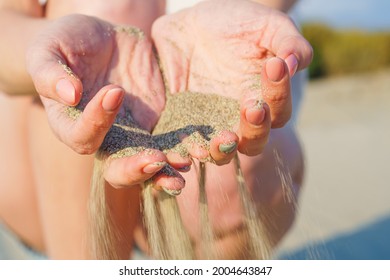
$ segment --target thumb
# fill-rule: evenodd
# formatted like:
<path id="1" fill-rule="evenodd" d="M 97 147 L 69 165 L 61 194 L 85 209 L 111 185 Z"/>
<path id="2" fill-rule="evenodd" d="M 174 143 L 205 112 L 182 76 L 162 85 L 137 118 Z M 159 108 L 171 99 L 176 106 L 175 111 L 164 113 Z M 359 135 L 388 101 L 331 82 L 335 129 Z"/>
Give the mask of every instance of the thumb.
<path id="1" fill-rule="evenodd" d="M 290 85 L 290 78 L 288 66 L 283 59 L 276 57 L 272 57 L 266 61 L 263 67 L 264 71 L 262 71 L 261 76 L 262 96 L 264 100 L 270 108 L 272 128 L 278 128 L 283 126 L 287 123 L 291 116 L 292 110 L 292 101 Z"/>
<path id="2" fill-rule="evenodd" d="M 278 57 L 284 59 L 288 67 L 290 76 L 291 78 L 295 73 L 296 71 L 301 70 L 309 66 L 312 60 L 313 56 L 313 50 L 309 42 L 304 38 L 295 25 L 291 19 L 287 17 L 286 20 L 288 20 L 287 24 L 285 24 L 283 29 L 278 30 L 273 37 L 272 42 L 270 48 L 273 53 Z"/>
<path id="3" fill-rule="evenodd" d="M 83 111 L 78 113 L 72 113 L 66 109 L 67 106 L 49 98 L 42 97 L 42 101 L 45 107 L 51 128 L 60 140 L 79 154 L 92 154 L 99 148 L 108 132 L 115 120 L 117 114 L 120 109 L 124 96 L 124 90 L 118 86 L 112 85 L 107 85 L 98 91 L 94 97 L 90 100 Z"/>
<path id="4" fill-rule="evenodd" d="M 107 85 L 100 90 L 89 102 L 86 106 L 81 115 L 76 121 L 72 132 L 68 134 L 70 137 L 69 141 L 72 145 L 75 151 L 81 154 L 89 154 L 95 152 L 100 146 L 115 120 L 124 98 L 125 93 L 123 89 L 114 85 Z"/>
<path id="5" fill-rule="evenodd" d="M 311 45 L 301 36 L 293 37 L 288 37 L 284 40 L 280 42 L 280 46 L 278 46 L 276 53 L 275 51 L 275 55 L 285 60 L 286 65 L 287 64 L 290 76 L 291 77 L 298 71 L 304 69 L 309 66 L 312 60 L 313 56 L 313 51 Z"/>

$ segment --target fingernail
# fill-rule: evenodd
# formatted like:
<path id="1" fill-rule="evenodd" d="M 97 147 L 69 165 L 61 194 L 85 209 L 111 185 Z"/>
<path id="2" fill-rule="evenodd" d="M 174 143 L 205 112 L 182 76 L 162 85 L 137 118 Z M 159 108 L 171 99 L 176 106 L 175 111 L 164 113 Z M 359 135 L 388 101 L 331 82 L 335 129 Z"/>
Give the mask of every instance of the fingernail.
<path id="1" fill-rule="evenodd" d="M 104 110 L 109 111 L 113 111 L 117 109 L 121 104 L 124 96 L 124 93 L 122 89 L 120 88 L 116 88 L 109 90 L 105 95 L 102 102 L 102 106 Z"/>
<path id="2" fill-rule="evenodd" d="M 290 76 L 291 77 L 295 74 L 298 68 L 298 61 L 295 55 L 294 54 L 290 54 L 285 60 L 286 63 L 288 67 Z"/>
<path id="3" fill-rule="evenodd" d="M 282 60 L 276 57 L 272 57 L 274 58 L 270 58 L 266 63 L 265 68 L 269 81 L 270 80 L 274 82 L 278 82 L 281 81 L 285 74 L 284 66 Z"/>
<path id="4" fill-rule="evenodd" d="M 176 169 L 179 171 L 184 172 L 188 172 L 191 168 L 191 166 L 189 165 L 179 168 Z"/>
<path id="5" fill-rule="evenodd" d="M 265 118 L 265 114 L 264 103 L 262 100 L 256 100 L 256 101 L 252 106 L 248 107 L 245 113 L 245 116 L 248 122 L 254 125 L 259 125 L 263 122 Z"/>
<path id="6" fill-rule="evenodd" d="M 157 172 L 163 168 L 167 163 L 163 161 L 161 162 L 157 162 L 146 165 L 143 169 L 143 172 L 148 174 L 152 174 Z"/>
<path id="7" fill-rule="evenodd" d="M 219 151 L 224 153 L 228 154 L 232 152 L 236 149 L 237 145 L 236 141 L 231 143 L 225 144 L 220 144 L 219 147 Z"/>
<path id="8" fill-rule="evenodd" d="M 75 89 L 73 85 L 69 80 L 65 79 L 62 79 L 58 81 L 56 85 L 56 91 L 59 96 L 63 101 L 69 105 L 75 105 L 76 99 L 76 94 Z"/>
<path id="9" fill-rule="evenodd" d="M 168 189 L 164 187 L 161 188 L 165 191 L 163 192 L 165 192 L 170 195 L 172 196 L 176 196 L 180 194 L 181 193 L 181 189 L 177 190 L 173 189 Z"/>

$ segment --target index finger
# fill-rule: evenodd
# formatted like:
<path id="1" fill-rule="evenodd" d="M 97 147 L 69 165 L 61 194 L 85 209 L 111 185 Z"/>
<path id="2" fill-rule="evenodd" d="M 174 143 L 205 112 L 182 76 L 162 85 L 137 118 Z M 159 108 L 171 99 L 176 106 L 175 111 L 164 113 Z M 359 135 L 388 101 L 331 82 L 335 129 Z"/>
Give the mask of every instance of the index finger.
<path id="1" fill-rule="evenodd" d="M 279 18 L 280 23 L 278 28 L 273 36 L 269 47 L 272 52 L 277 56 L 284 59 L 289 68 L 290 76 L 293 76 L 297 70 L 301 70 L 309 66 L 312 60 L 313 56 L 313 50 L 310 44 L 303 36 L 299 31 L 294 23 L 290 17 L 286 16 L 283 18 Z"/>
<path id="2" fill-rule="evenodd" d="M 43 43 L 38 43 L 30 48 L 27 52 L 26 58 L 27 70 L 31 77 L 37 92 L 42 96 L 56 101 L 69 106 L 74 106 L 78 104 L 81 98 L 83 87 L 81 80 L 79 78 L 66 63 L 66 59 L 59 54 L 50 50 L 52 43 L 47 46 Z"/>

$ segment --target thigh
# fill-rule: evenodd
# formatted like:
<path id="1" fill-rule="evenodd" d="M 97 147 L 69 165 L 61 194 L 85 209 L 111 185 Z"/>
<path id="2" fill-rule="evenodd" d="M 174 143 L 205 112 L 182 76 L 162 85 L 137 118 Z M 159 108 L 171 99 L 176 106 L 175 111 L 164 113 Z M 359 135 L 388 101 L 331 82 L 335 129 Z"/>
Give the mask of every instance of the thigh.
<path id="1" fill-rule="evenodd" d="M 27 97 L 10 97 L 5 94 L 0 92 L 0 152 L 1 156 L 0 165 L 0 220 L 8 226 L 25 243 L 37 250 L 43 250 L 43 243 L 39 217 L 37 207 L 35 192 L 35 188 L 29 156 L 27 133 L 27 110 L 30 105 L 31 98 Z"/>
<path id="2" fill-rule="evenodd" d="M 29 118 L 30 124 L 29 133 L 31 156 L 35 181 L 37 186 L 39 208 L 44 232 L 46 249 L 49 257 L 59 259 L 81 259 L 90 257 L 88 247 L 88 231 L 89 227 L 88 208 L 90 185 L 93 167 L 93 156 L 79 155 L 56 139 L 47 123 L 46 115 L 40 104 L 36 104 L 31 107 Z M 109 186 L 107 193 L 114 223 L 121 229 L 122 243 L 117 249 L 121 251 L 123 259 L 129 256 L 132 244 L 134 224 L 139 212 L 138 189 L 115 190 Z"/>
<path id="3" fill-rule="evenodd" d="M 40 104 L 36 103 L 30 107 L 29 116 L 29 134 L 31 159 L 36 187 L 40 213 L 45 239 L 46 250 L 49 257 L 56 258 L 83 258 L 86 253 L 85 241 L 87 230 L 87 206 L 90 182 L 93 160 L 91 156 L 82 157 L 73 152 L 66 146 L 57 140 L 48 125 L 45 113 Z"/>
<path id="4" fill-rule="evenodd" d="M 297 196 L 302 183 L 303 171 L 303 160 L 301 148 L 294 131 L 289 127 L 272 130 L 270 140 L 262 154 L 254 157 L 240 156 L 241 165 L 246 185 L 257 208 L 264 225 L 269 234 L 271 245 L 275 245 L 281 240 L 293 223 L 297 204 Z M 239 193 L 235 166 L 233 162 L 222 167 L 207 163 L 206 174 L 206 185 L 209 214 L 214 232 L 217 237 L 216 245 L 222 253 L 221 258 L 246 258 L 245 253 L 242 249 L 247 241 L 245 231 L 243 227 L 244 217 Z M 193 170 L 185 175 L 186 187 L 178 197 L 182 216 L 185 224 L 196 244 L 201 244 L 199 217 L 198 188 L 199 190 L 198 175 L 193 166 Z"/>

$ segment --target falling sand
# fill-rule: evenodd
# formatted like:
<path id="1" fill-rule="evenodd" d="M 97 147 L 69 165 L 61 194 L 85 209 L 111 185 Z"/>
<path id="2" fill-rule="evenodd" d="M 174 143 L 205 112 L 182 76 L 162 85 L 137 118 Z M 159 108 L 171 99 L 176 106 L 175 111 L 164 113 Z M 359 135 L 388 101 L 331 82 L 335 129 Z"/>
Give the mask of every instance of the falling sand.
<path id="1" fill-rule="evenodd" d="M 172 95 L 167 93 L 166 107 L 152 133 L 140 128 L 133 119 L 130 111 L 120 112 L 95 157 L 95 162 L 91 186 L 90 205 L 90 235 L 92 254 L 96 259 L 119 259 L 114 246 L 121 237 L 119 232 L 113 225 L 106 199 L 106 184 L 103 174 L 106 160 L 132 156 L 141 152 L 159 150 L 165 153 L 174 152 L 178 153 L 183 157 L 189 157 L 188 146 L 192 144 L 200 145 L 206 149 L 210 149 L 210 140 L 224 130 L 230 130 L 239 122 L 240 114 L 238 101 L 214 94 L 206 94 L 191 92 L 183 92 Z M 200 163 L 198 171 L 199 185 L 199 207 L 201 230 L 202 249 L 200 253 L 196 254 L 189 236 L 182 222 L 176 197 L 180 192 L 167 191 L 168 187 L 159 192 L 153 191 L 153 180 L 148 180 L 143 187 L 143 208 L 144 222 L 152 257 L 159 259 L 192 259 L 197 258 L 210 259 L 218 257 L 218 253 L 213 250 L 214 235 L 208 215 L 208 209 L 205 185 L 207 164 L 212 164 L 213 160 L 209 157 Z M 237 154 L 234 159 L 238 186 L 244 215 L 243 221 L 247 234 L 249 248 L 242 248 L 247 251 L 247 259 L 264 259 L 269 258 L 270 244 L 256 207 L 249 194 L 242 172 Z M 77 119 L 83 111 L 83 100 L 78 107 L 67 107 L 67 113 L 72 119 Z M 170 165 L 166 165 L 159 171 L 171 176 L 176 172 Z M 63 63 L 59 62 L 70 76 L 74 75 L 70 68 Z M 118 30 L 124 32 L 129 32 L 134 36 L 132 30 Z M 185 143 L 181 140 L 185 137 Z"/>
<path id="2" fill-rule="evenodd" d="M 189 157 L 187 145 L 193 143 L 209 149 L 210 140 L 224 130 L 232 130 L 233 126 L 238 123 L 240 114 L 239 105 L 236 100 L 212 94 L 205 94 L 190 92 L 183 92 L 172 95 L 168 94 L 166 106 L 152 134 L 138 127 L 132 118 L 130 111 L 118 116 L 96 155 L 92 184 L 90 210 L 91 218 L 91 234 L 93 254 L 97 259 L 117 259 L 114 245 L 120 237 L 111 223 L 110 213 L 105 200 L 105 182 L 103 176 L 104 162 L 109 159 L 131 156 L 146 150 L 157 149 L 167 153 L 172 151 L 179 153 L 184 157 Z M 205 185 L 206 171 L 206 165 L 212 163 L 212 159 L 208 158 L 209 163 L 202 162 L 198 171 L 199 175 L 199 209 L 203 244 L 200 255 L 196 255 L 190 239 L 183 225 L 175 196 L 165 192 L 153 192 L 153 181 L 149 180 L 144 183 L 143 194 L 143 214 L 152 256 L 159 259 L 191 259 L 198 258 L 209 259 L 214 258 L 219 254 L 212 249 L 214 234 L 209 220 Z M 248 258 L 258 259 L 269 257 L 269 244 L 261 222 L 258 217 L 256 208 L 249 195 L 240 166 L 238 155 L 234 159 L 237 175 L 237 181 L 244 211 L 244 225 L 248 234 L 250 248 L 246 248 Z M 68 108 L 68 115 L 75 118 L 82 112 L 76 108 Z M 172 174 L 173 170 L 172 166 L 166 165 L 160 172 Z M 185 134 L 186 144 L 181 141 Z"/>

